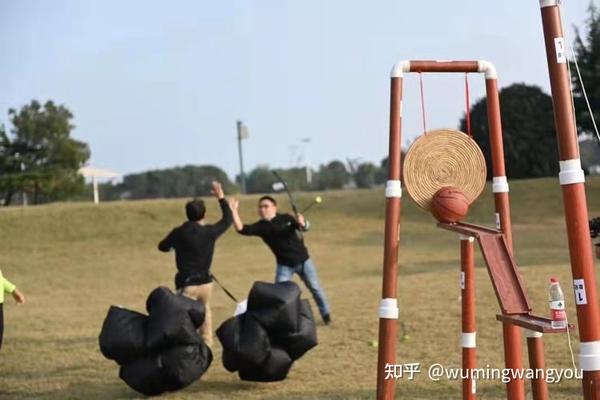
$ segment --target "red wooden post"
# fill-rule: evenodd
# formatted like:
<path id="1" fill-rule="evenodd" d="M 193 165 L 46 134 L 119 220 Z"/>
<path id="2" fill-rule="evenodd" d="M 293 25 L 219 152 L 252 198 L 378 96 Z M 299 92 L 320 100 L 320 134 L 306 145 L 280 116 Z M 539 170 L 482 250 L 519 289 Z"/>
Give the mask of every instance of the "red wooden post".
<path id="1" fill-rule="evenodd" d="M 558 0 L 540 0 L 543 27 L 553 102 L 554 116 L 558 142 L 560 162 L 559 180 L 562 188 L 571 266 L 574 283 L 577 315 L 581 345 L 580 343 L 579 365 L 583 372 L 582 381 L 584 400 L 600 399 L 600 312 L 598 301 L 593 256 L 590 250 L 592 245 L 588 226 L 588 210 L 584 183 L 585 179 L 580 160 L 576 128 L 574 119 L 565 44 Z"/>
<path id="2" fill-rule="evenodd" d="M 462 352 L 462 367 L 463 371 L 462 390 L 462 396 L 463 400 L 474 400 L 476 397 L 476 382 L 472 378 L 471 372 L 476 368 L 476 332 L 475 309 L 475 279 L 474 256 L 474 238 L 468 236 L 460 235 L 461 261 L 461 276 L 460 280 L 461 284 L 462 332 L 461 338 Z"/>
<path id="3" fill-rule="evenodd" d="M 543 333 L 530 330 L 526 330 L 529 360 L 529 368 L 535 371 L 545 370 L 544 348 L 543 343 Z M 532 394 L 533 400 L 548 400 L 549 398 L 548 386 L 546 381 L 542 375 L 536 373 L 531 381 L 532 389 Z"/>
<path id="4" fill-rule="evenodd" d="M 509 188 L 506 177 L 499 98 L 496 70 L 491 66 L 486 73 L 486 87 L 487 107 L 493 174 L 493 188 L 496 214 L 496 227 L 504 233 L 508 246 L 512 253 L 512 232 L 509 197 Z M 512 324 L 503 322 L 503 331 L 505 362 L 506 368 L 513 370 L 521 370 L 523 366 L 522 355 L 521 328 Z M 507 399 L 512 400 L 525 400 L 525 387 L 523 379 L 512 379 L 507 385 Z"/>
<path id="5" fill-rule="evenodd" d="M 377 379 L 377 400 L 394 400 L 395 378 L 387 376 L 386 365 L 396 364 L 396 356 L 397 322 L 398 317 L 397 296 L 397 273 L 400 227 L 401 185 L 400 181 L 401 173 L 401 144 L 402 76 L 391 78 L 391 89 L 388 180 L 386 186 L 386 212 L 383 273 L 382 296 L 379 311 L 379 341 Z"/>

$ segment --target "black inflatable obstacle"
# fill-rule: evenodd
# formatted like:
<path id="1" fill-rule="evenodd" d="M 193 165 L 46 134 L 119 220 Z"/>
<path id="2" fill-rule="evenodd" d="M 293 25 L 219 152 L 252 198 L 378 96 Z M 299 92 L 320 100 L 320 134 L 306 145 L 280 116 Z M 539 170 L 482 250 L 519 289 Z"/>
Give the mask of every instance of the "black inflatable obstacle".
<path id="1" fill-rule="evenodd" d="M 202 340 L 196 329 L 204 322 L 205 312 L 203 304 L 172 292 L 168 288 L 160 287 L 151 292 L 145 305 L 150 315 L 146 315 L 119 307 L 111 306 L 102 327 L 99 339 L 101 352 L 106 358 L 114 360 L 121 366 L 119 373 L 120 378 L 136 391 L 149 396 L 182 389 L 200 378 L 211 364 L 213 357 L 211 350 Z"/>
<path id="2" fill-rule="evenodd" d="M 259 365 L 255 365 L 250 363 L 242 363 L 239 370 L 239 376 L 242 380 L 262 382 L 269 382 L 280 381 L 285 379 L 292 365 L 293 361 L 287 352 L 283 349 L 272 346 L 269 356 L 264 362 Z"/>
<path id="3" fill-rule="evenodd" d="M 185 296 L 179 295 L 174 293 L 169 289 L 165 287 L 158 287 L 149 294 L 146 303 L 147 312 L 152 314 L 153 309 L 160 313 L 160 309 L 168 311 L 173 311 L 177 312 L 184 309 L 188 314 L 195 327 L 199 327 L 203 324 L 205 316 L 205 308 L 203 303 L 196 301 Z"/>
<path id="4" fill-rule="evenodd" d="M 294 361 L 317 345 L 316 328 L 313 315 L 308 300 L 301 300 L 299 287 L 293 282 L 276 283 L 256 282 L 249 293 L 246 313 L 230 318 L 219 326 L 217 335 L 223 347 L 222 360 L 224 367 L 231 372 L 237 372 L 241 380 L 271 382 L 285 379 Z"/>
<path id="5" fill-rule="evenodd" d="M 173 347 L 158 354 L 152 354 L 126 365 L 121 366 L 119 373 L 120 378 L 126 382 L 133 389 L 145 395 L 152 396 L 166 392 L 176 391 L 184 388 L 200 378 L 207 369 L 212 361 L 212 354 L 209 348 L 204 344 Z"/>
<path id="6" fill-rule="evenodd" d="M 298 330 L 294 332 L 289 333 L 283 344 L 293 360 L 297 360 L 309 350 L 318 344 L 314 317 L 308 301 L 307 299 L 301 300 L 299 317 L 298 322 Z"/>
<path id="7" fill-rule="evenodd" d="M 160 287 L 151 292 L 147 300 L 146 305 L 149 314 L 146 332 L 146 346 L 150 349 L 159 350 L 172 345 L 181 344 L 200 344 L 200 338 L 196 330 L 199 325 L 196 325 L 192 319 L 193 314 L 196 320 L 204 322 L 204 308 L 202 305 L 201 310 L 194 310 L 191 314 L 192 307 L 190 303 L 192 300 L 173 293 L 166 287 Z"/>
<path id="8" fill-rule="evenodd" d="M 117 306 L 111 306 L 105 319 L 102 328 L 99 338 L 100 349 L 103 355 L 107 358 L 115 361 L 121 365 L 146 354 L 145 339 L 146 326 L 148 317 L 146 315 Z"/>
<path id="9" fill-rule="evenodd" d="M 253 286 L 248 296 L 248 305 L 247 312 L 258 320 L 268 330 L 295 331 L 297 328 L 300 303 L 300 290 L 297 284 L 291 281 L 287 282 L 277 283 L 256 282 Z"/>

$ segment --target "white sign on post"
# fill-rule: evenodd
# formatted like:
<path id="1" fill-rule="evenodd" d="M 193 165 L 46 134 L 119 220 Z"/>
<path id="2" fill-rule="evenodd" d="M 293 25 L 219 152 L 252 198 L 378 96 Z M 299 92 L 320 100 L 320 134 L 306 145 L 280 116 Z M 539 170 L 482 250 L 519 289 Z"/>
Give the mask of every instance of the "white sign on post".
<path id="1" fill-rule="evenodd" d="M 573 280 L 576 303 L 578 305 L 583 305 L 587 304 L 587 300 L 585 288 L 585 284 L 584 279 L 575 279 Z"/>
<path id="2" fill-rule="evenodd" d="M 558 37 L 554 39 L 556 55 L 557 59 L 557 63 L 566 63 L 566 54 L 565 47 L 564 38 L 560 37 Z"/>

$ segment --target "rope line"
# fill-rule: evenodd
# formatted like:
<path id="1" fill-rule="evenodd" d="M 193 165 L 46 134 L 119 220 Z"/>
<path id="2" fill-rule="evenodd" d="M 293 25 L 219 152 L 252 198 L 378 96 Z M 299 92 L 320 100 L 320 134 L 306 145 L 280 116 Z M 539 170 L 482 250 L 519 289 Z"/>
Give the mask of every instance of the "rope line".
<path id="1" fill-rule="evenodd" d="M 425 105 L 424 90 L 424 86 L 421 72 L 419 72 L 420 93 L 421 107 L 422 118 L 423 132 L 424 135 L 427 131 L 426 126 L 426 116 Z"/>
<path id="2" fill-rule="evenodd" d="M 468 77 L 468 73 L 465 73 L 465 97 L 466 117 L 466 121 L 467 133 L 469 137 L 473 137 L 471 129 L 471 117 L 470 110 L 471 106 L 470 95 L 470 90 Z"/>
<path id="3" fill-rule="evenodd" d="M 212 273 L 211 275 L 210 275 L 213 281 L 217 283 L 217 284 L 226 294 L 226 295 L 236 303 L 238 303 L 238 301 L 233 294 L 226 289 Z"/>

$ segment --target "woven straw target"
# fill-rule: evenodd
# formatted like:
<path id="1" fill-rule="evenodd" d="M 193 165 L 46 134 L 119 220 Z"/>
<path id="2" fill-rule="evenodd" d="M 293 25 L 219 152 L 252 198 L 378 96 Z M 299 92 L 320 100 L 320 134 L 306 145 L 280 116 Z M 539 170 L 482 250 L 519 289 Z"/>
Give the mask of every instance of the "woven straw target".
<path id="1" fill-rule="evenodd" d="M 421 207 L 426 210 L 430 209 L 432 199 L 435 193 L 443 187 L 452 186 L 460 189 L 471 203 L 480 195 L 485 186 L 487 173 L 485 159 L 479 147 L 472 138 L 460 131 L 449 129 L 442 129 L 427 132 L 416 140 L 409 149 L 405 157 L 403 168 L 404 185 L 410 197 Z"/>

